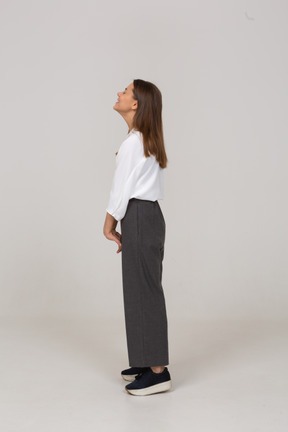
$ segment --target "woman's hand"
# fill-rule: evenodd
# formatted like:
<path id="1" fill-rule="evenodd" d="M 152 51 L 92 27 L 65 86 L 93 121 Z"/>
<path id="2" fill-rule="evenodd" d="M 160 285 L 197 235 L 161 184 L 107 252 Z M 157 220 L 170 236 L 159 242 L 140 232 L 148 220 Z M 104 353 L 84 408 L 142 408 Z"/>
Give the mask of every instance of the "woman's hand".
<path id="1" fill-rule="evenodd" d="M 103 229 L 103 233 L 108 240 L 112 240 L 116 242 L 118 245 L 118 250 L 115 252 L 118 253 L 122 251 L 122 235 L 118 232 L 117 232 L 115 228 L 116 228 L 118 221 L 111 215 L 107 212 L 105 221 Z"/>
<path id="2" fill-rule="evenodd" d="M 122 235 L 114 229 L 110 232 L 109 232 L 105 235 L 107 239 L 115 241 L 118 245 L 118 250 L 115 252 L 118 253 L 122 251 Z"/>

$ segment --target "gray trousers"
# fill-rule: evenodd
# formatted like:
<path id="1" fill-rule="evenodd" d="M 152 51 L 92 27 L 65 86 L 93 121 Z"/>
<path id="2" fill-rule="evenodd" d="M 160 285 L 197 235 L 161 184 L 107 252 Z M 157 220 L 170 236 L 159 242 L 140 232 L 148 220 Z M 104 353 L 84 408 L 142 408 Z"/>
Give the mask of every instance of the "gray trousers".
<path id="1" fill-rule="evenodd" d="M 120 222 L 122 238 L 122 277 L 125 320 L 129 365 L 131 367 L 164 366 L 169 364 L 168 347 L 168 329 L 165 300 L 162 284 L 162 263 L 164 256 L 165 228 L 166 224 L 158 201 L 152 201 L 133 198 L 129 200 L 125 215 Z"/>

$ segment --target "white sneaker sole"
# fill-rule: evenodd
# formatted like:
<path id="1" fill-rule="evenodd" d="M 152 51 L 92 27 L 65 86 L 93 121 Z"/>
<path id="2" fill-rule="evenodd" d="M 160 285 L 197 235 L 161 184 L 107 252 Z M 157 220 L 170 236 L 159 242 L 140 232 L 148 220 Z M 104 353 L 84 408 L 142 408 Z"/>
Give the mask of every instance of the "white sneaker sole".
<path id="1" fill-rule="evenodd" d="M 142 389 L 127 389 L 125 386 L 126 391 L 131 394 L 134 395 L 144 396 L 166 391 L 172 388 L 172 381 L 170 380 L 159 384 L 158 384 Z"/>
<path id="2" fill-rule="evenodd" d="M 127 381 L 132 382 L 134 381 L 136 376 L 137 376 L 137 374 L 133 375 L 125 375 L 121 374 L 122 378 Z"/>

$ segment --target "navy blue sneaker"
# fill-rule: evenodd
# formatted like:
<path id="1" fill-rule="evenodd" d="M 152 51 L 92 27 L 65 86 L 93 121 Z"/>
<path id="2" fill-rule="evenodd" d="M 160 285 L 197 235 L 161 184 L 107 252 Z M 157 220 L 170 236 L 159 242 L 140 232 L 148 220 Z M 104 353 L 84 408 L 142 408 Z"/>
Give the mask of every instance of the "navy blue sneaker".
<path id="1" fill-rule="evenodd" d="M 125 386 L 126 391 L 133 395 L 143 396 L 166 391 L 170 389 L 172 385 L 170 374 L 166 366 L 161 373 L 154 373 L 150 367 L 147 370 L 137 375 L 135 380 L 129 384 Z"/>
<path id="2" fill-rule="evenodd" d="M 123 370 L 121 373 L 121 377 L 122 376 L 124 380 L 132 382 L 136 377 L 139 373 L 140 374 L 150 368 L 148 367 L 131 367 L 131 368 Z"/>

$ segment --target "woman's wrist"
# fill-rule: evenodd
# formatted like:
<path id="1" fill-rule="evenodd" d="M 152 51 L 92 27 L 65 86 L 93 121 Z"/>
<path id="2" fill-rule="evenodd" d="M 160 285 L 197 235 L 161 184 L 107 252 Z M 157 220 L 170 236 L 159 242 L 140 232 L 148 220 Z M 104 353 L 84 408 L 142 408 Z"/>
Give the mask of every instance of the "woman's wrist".
<path id="1" fill-rule="evenodd" d="M 107 236 L 107 234 L 111 233 L 113 229 L 114 230 L 115 230 L 118 222 L 111 214 L 107 212 L 103 230 L 104 235 Z"/>

